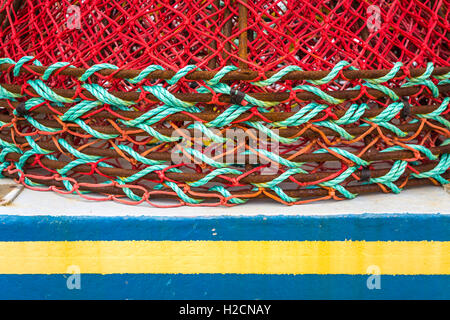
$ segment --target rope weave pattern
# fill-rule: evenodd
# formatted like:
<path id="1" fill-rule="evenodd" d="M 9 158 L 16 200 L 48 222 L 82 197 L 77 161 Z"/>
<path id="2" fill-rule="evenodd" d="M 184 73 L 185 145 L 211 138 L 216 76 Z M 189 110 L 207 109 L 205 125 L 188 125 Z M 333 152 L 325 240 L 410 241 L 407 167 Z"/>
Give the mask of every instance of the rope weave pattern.
<path id="1" fill-rule="evenodd" d="M 362 193 L 377 191 L 399 193 L 406 186 L 430 183 L 438 185 L 450 183 L 450 54 L 448 48 L 448 3 L 410 2 L 409 15 L 402 19 L 411 26 L 407 35 L 392 16 L 400 12 L 375 1 L 380 7 L 383 23 L 380 31 L 363 36 L 350 21 L 355 17 L 366 19 L 367 4 L 351 5 L 351 1 L 337 1 L 332 9 L 325 1 L 318 1 L 315 11 L 309 2 L 259 1 L 221 1 L 219 7 L 212 1 L 185 1 L 170 5 L 157 1 L 144 1 L 136 17 L 124 23 L 122 15 L 131 14 L 137 9 L 127 2 L 113 1 L 109 7 L 101 1 L 80 2 L 81 18 L 87 32 L 93 32 L 95 23 L 110 34 L 103 47 L 95 44 L 96 35 L 90 34 L 91 49 L 79 42 L 70 49 L 53 43 L 39 44 L 45 55 L 28 43 L 41 37 L 34 25 L 27 31 L 26 17 L 48 30 L 61 30 L 54 42 L 63 36 L 69 44 L 84 39 L 81 31 L 64 29 L 65 17 L 56 16 L 51 23 L 44 15 L 57 10 L 56 2 L 49 1 L 46 11 L 28 0 L 16 11 L 12 10 L 14 1 L 8 1 L 0 13 L 3 57 L 0 61 L 0 174 L 36 190 L 50 190 L 94 200 L 112 200 L 132 204 L 146 203 L 160 207 L 185 205 L 228 206 L 243 204 L 254 198 L 269 198 L 288 205 L 328 199 L 352 199 Z M 140 25 L 141 32 L 130 37 L 146 43 L 154 31 L 161 37 L 157 56 L 141 42 L 132 47 L 121 43 L 131 35 L 117 26 L 127 24 Z M 248 9 L 247 34 L 247 56 L 239 54 L 242 29 L 227 14 L 235 15 L 242 4 Z M 198 37 L 174 15 L 175 9 L 184 17 L 190 15 L 198 28 L 207 20 L 215 34 L 210 40 L 207 29 L 196 30 Z M 328 24 L 327 34 L 336 40 L 321 44 L 321 37 L 305 40 L 304 35 Z M 418 38 L 408 40 L 422 44 L 420 48 L 387 40 L 390 32 L 398 32 L 398 40 L 413 34 Z M 370 51 L 359 49 L 355 39 L 367 47 L 383 39 L 396 48 L 377 45 Z M 96 19 L 92 6 L 99 12 L 104 8 L 112 20 Z M 341 29 L 348 24 L 349 34 L 337 35 L 333 28 Z M 430 16 L 434 28 L 421 21 Z M 9 43 L 21 44 L 21 50 L 13 50 Z M 276 37 L 272 30 L 288 30 Z M 227 22 L 232 33 L 224 35 Z M 69 5 L 62 0 L 59 10 Z M 184 37 L 182 48 L 176 42 Z M 141 46 L 147 54 L 138 53 Z"/>

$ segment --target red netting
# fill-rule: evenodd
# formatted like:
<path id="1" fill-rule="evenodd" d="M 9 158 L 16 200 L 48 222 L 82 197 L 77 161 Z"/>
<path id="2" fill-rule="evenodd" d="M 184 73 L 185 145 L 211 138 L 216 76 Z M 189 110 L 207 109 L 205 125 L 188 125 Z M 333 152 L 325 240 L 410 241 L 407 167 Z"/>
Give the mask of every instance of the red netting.
<path id="1" fill-rule="evenodd" d="M 449 1 L 382 1 L 357 1 L 345 0 L 335 1 L 261 0 L 238 1 L 222 0 L 156 1 L 141 0 L 137 1 L 94 0 L 78 1 L 39 1 L 23 0 L 17 11 L 12 10 L 14 0 L 5 0 L 2 5 L 3 35 L 0 44 L 1 55 L 17 60 L 26 55 L 34 56 L 45 65 L 58 61 L 66 61 L 81 67 L 86 67 L 100 63 L 109 63 L 133 69 L 140 69 L 151 64 L 156 64 L 175 70 L 192 63 L 203 69 L 208 68 L 217 69 L 229 64 L 237 64 L 239 60 L 246 63 L 252 70 L 264 71 L 277 69 L 284 65 L 297 65 L 307 70 L 327 70 L 343 59 L 362 69 L 390 68 L 394 62 L 401 61 L 407 66 L 424 66 L 426 62 L 433 62 L 438 65 L 449 65 L 450 54 L 449 25 Z M 243 32 L 248 32 L 248 59 L 241 59 L 238 52 L 239 38 Z M 248 9 L 248 27 L 240 30 L 238 23 L 240 3 Z M 376 27 L 378 22 L 378 32 L 370 32 L 371 26 Z M 82 28 L 77 29 L 77 21 Z"/>
<path id="2" fill-rule="evenodd" d="M 450 74 L 449 1 L 291 1 L 280 0 L 98 1 L 52 1 L 6 0 L 0 8 L 0 173 L 35 189 L 78 194 L 88 199 L 105 200 L 112 199 L 129 203 L 153 202 L 156 197 L 177 198 L 177 204 L 235 205 L 256 197 L 271 198 L 286 204 L 297 204 L 322 199 L 352 198 L 355 194 L 375 191 L 398 192 L 407 185 L 448 184 L 450 161 Z M 245 138 L 230 146 L 219 138 L 234 130 L 242 130 Z M 226 155 L 244 155 L 240 161 L 226 162 Z M 173 136 L 184 137 L 188 145 L 181 145 Z M 178 154 L 185 155 L 181 161 L 174 161 Z M 154 71 L 141 70 L 156 64 Z"/>

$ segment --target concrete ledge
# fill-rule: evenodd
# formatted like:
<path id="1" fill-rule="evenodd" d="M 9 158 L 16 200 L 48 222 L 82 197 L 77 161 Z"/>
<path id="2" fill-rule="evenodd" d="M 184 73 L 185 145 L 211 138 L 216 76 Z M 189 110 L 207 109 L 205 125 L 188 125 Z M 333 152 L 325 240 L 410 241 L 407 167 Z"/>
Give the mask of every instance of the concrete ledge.
<path id="1" fill-rule="evenodd" d="M 270 200 L 260 200 L 233 207 L 191 207 L 187 206 L 175 208 L 156 208 L 144 203 L 136 206 L 123 204 L 111 201 L 93 201 L 85 200 L 75 195 L 62 195 L 51 191 L 43 192 L 26 189 L 8 206 L 0 207 L 0 214 L 27 215 L 37 215 L 76 216 L 83 215 L 106 216 L 176 216 L 183 217 L 231 215 L 235 216 L 266 215 L 340 215 L 344 214 L 387 213 L 397 214 L 402 213 L 433 214 L 437 213 L 450 214 L 450 194 L 442 187 L 432 186 L 404 190 L 399 194 L 372 194 L 362 195 L 352 200 L 335 201 L 333 200 L 313 202 L 313 203 L 295 206 L 286 206 Z M 12 183 L 10 179 L 0 179 L 0 183 Z"/>

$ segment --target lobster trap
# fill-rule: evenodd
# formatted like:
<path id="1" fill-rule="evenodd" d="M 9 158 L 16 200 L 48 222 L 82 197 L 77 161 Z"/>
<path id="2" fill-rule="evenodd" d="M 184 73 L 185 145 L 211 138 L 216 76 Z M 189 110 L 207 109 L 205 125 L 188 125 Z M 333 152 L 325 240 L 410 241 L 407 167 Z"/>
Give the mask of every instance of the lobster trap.
<path id="1" fill-rule="evenodd" d="M 0 9 L 0 78 L 0 167 L 2 175 L 13 179 L 31 189 L 49 190 L 95 200 L 113 200 L 134 204 L 146 202 L 154 206 L 202 205 L 207 206 L 242 204 L 253 199 L 269 198 L 288 205 L 328 199 L 349 199 L 368 192 L 400 192 L 403 188 L 431 184 L 448 184 L 450 161 L 450 74 L 449 1 L 255 0 L 123 1 L 113 0 L 57 1 L 5 0 Z"/>

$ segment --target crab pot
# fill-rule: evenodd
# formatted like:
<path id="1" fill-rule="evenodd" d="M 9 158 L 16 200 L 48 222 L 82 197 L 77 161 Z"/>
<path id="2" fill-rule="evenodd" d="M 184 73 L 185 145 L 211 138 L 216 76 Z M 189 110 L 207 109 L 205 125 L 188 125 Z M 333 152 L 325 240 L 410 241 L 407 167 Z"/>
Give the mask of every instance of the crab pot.
<path id="1" fill-rule="evenodd" d="M 0 111 L 1 174 L 35 190 L 50 190 L 94 200 L 112 200 L 132 204 L 147 203 L 154 206 L 232 206 L 266 198 L 289 205 L 328 199 L 352 199 L 361 194 L 373 192 L 399 192 L 408 187 L 448 184 L 450 161 L 449 83 L 450 63 L 448 1 L 396 1 L 395 7 L 386 1 L 266 1 L 262 0 L 120 1 L 88 0 L 74 3 L 67 1 L 9 1 L 5 1 L 0 12 Z"/>

